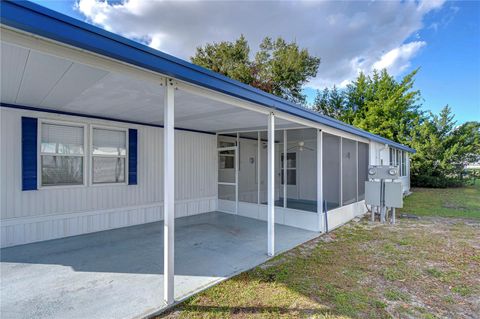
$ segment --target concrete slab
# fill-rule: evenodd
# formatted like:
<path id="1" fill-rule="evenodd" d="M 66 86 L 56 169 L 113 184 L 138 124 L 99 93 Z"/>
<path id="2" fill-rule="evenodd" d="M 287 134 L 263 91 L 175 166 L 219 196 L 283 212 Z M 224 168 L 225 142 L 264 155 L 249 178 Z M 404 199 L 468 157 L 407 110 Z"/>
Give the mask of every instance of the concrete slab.
<path id="1" fill-rule="evenodd" d="M 32 244 L 1 249 L 1 318 L 135 318 L 145 316 L 163 308 L 163 222 L 148 224 Z M 267 261 L 267 224 L 263 221 L 217 212 L 176 219 L 175 248 L 175 295 L 177 300 L 187 297 L 217 282 Z M 278 251 L 285 251 L 317 236 L 318 233 L 276 224 L 276 242 Z"/>

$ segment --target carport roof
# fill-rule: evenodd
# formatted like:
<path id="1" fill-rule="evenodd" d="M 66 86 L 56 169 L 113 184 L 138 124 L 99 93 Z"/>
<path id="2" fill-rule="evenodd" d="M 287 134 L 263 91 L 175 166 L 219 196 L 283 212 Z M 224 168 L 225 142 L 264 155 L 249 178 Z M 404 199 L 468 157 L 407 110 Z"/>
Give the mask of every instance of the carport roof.
<path id="1" fill-rule="evenodd" d="M 24 1 L 20 2 L 2 1 L 1 7 L 1 24 L 60 42 L 134 65 L 187 82 L 264 106 L 328 126 L 406 151 L 414 153 L 414 149 L 360 129 L 337 120 L 306 109 L 281 98 L 265 92 L 201 67 L 128 39 L 30 2 Z"/>

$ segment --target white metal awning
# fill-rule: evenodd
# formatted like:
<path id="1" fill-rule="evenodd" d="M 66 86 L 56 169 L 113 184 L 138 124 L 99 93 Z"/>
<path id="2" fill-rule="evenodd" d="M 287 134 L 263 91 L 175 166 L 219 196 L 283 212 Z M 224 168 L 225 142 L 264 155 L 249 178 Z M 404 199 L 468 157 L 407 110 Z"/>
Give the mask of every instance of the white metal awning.
<path id="1" fill-rule="evenodd" d="M 8 30 L 2 30 L 1 53 L 2 76 L 1 87 L 1 103 L 16 106 L 23 106 L 53 111 L 100 117 L 108 119 L 135 122 L 152 125 L 163 125 L 164 84 L 165 77 L 154 73 L 100 57 L 45 40 Z M 205 89 L 176 81 L 175 100 L 175 127 L 210 132 L 266 130 L 268 110 L 262 107 Z M 277 128 L 301 127 L 303 126 L 278 117 Z"/>

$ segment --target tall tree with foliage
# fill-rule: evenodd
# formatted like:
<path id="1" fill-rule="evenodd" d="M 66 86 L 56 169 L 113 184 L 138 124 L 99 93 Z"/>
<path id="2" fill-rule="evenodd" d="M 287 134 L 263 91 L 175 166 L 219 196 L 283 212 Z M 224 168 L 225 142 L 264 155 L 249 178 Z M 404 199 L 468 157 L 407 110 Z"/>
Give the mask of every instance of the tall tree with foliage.
<path id="1" fill-rule="evenodd" d="M 389 75 L 385 69 L 379 72 L 374 71 L 372 76 L 365 76 L 361 74 L 352 84 L 347 86 L 346 93 L 346 113 L 342 118 L 349 123 L 372 133 L 377 134 L 401 143 L 408 143 L 411 133 L 410 131 L 414 123 L 420 115 L 419 107 L 420 93 L 418 90 L 413 90 L 414 78 L 418 70 L 416 70 L 407 75 L 400 81 L 396 81 L 393 76 Z"/>
<path id="2" fill-rule="evenodd" d="M 411 170 L 412 186 L 437 187 L 443 187 L 460 185 L 464 182 L 461 179 L 465 164 L 476 160 L 480 154 L 480 122 L 467 122 L 457 127 L 453 115 L 449 106 L 447 104 L 441 111 L 439 115 L 431 114 L 415 127 L 416 128 L 412 135 L 410 146 L 416 149 L 417 153 L 412 155 Z"/>
<path id="3" fill-rule="evenodd" d="M 207 44 L 203 47 L 197 47 L 195 56 L 190 59 L 195 64 L 208 68 L 215 72 L 219 73 L 248 84 L 253 82 L 253 76 L 251 72 L 251 63 L 249 59 L 250 51 L 248 43 L 243 35 L 234 42 L 229 42 L 225 41 L 219 43 Z"/>
<path id="4" fill-rule="evenodd" d="M 304 104 L 306 98 L 302 91 L 302 87 L 310 79 L 316 76 L 320 59 L 310 55 L 307 49 L 300 49 L 295 42 L 288 43 L 280 37 L 275 40 L 267 37 L 263 40 L 253 60 L 250 59 L 250 48 L 243 35 L 233 43 L 227 41 L 205 45 L 197 48 L 195 56 L 191 57 L 192 62 L 242 82 L 291 101 L 295 103 Z"/>
<path id="5" fill-rule="evenodd" d="M 316 92 L 316 96 L 312 107 L 315 111 L 319 113 L 327 116 L 334 117 L 335 115 L 335 111 L 331 106 L 329 102 L 329 97 L 330 93 L 328 88 L 323 89 L 322 91 L 318 90 Z"/>
<path id="6" fill-rule="evenodd" d="M 317 94 L 312 107 L 316 111 L 324 115 L 338 119 L 342 119 L 345 111 L 345 107 L 344 94 L 338 90 L 335 84 L 330 91 L 327 87 L 322 91 L 317 90 Z"/>
<path id="7" fill-rule="evenodd" d="M 400 81 L 397 81 L 385 70 L 373 72 L 372 76 L 366 76 L 363 72 L 340 93 L 335 87 L 331 90 L 318 91 L 312 108 L 323 114 L 328 115 L 368 131 L 405 144 L 410 140 L 411 130 L 415 122 L 421 115 L 419 109 L 420 91 L 413 90 L 414 78 L 416 70 L 407 75 Z"/>

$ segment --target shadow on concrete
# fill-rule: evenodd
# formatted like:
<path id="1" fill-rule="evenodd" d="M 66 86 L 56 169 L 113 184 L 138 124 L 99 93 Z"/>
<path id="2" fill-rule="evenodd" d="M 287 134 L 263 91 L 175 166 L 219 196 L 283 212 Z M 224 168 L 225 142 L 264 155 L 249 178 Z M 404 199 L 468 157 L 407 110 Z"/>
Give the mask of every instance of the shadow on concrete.
<path id="1" fill-rule="evenodd" d="M 54 240 L 1 249 L 1 263 L 58 265 L 69 266 L 75 271 L 82 272 L 130 273 L 141 274 L 163 274 L 163 221 L 141 225 Z M 266 259 L 267 241 L 267 222 L 218 212 L 204 214 L 176 219 L 175 234 L 175 275 L 221 277 L 255 266 Z M 276 243 L 278 251 L 284 251 L 317 236 L 317 233 L 281 225 L 276 225 Z M 4 268 L 7 272 L 2 275 L 8 276 L 8 270 Z"/>

